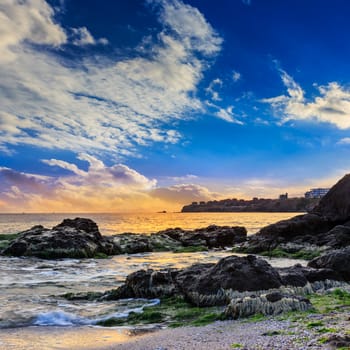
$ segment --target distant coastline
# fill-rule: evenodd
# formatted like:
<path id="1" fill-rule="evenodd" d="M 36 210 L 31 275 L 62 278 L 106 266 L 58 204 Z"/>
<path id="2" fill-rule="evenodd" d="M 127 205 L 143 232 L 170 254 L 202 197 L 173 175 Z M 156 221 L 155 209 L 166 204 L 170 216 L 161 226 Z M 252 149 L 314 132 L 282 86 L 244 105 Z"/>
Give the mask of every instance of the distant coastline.
<path id="1" fill-rule="evenodd" d="M 307 212 L 317 205 L 320 199 L 314 198 L 297 197 L 297 198 L 268 199 L 262 198 L 253 198 L 252 200 L 234 199 L 226 199 L 217 201 L 199 202 L 193 202 L 192 204 L 186 205 L 182 208 L 181 212 Z"/>

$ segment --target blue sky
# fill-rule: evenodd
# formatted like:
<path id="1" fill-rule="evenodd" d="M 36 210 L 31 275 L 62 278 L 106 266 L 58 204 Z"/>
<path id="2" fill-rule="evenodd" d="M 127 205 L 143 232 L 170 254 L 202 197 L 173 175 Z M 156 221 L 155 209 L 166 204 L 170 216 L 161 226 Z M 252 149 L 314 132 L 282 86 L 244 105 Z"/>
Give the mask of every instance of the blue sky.
<path id="1" fill-rule="evenodd" d="M 349 170 L 350 127 L 349 44 L 350 25 L 345 15 L 350 9 L 350 4 L 344 0 L 323 1 L 199 0 L 186 1 L 172 0 L 85 1 L 1 0 L 0 9 L 0 211 L 126 211 L 176 209 L 191 201 L 231 197 L 275 197 L 280 193 L 288 192 L 292 195 L 301 195 L 311 187 L 331 185 Z"/>

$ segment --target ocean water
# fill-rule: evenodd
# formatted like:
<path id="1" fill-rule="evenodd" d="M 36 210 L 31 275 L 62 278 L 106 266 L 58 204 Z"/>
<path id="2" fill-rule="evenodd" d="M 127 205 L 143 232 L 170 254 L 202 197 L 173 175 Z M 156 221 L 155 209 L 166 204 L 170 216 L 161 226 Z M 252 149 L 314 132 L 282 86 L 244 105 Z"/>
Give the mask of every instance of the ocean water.
<path id="1" fill-rule="evenodd" d="M 35 225 L 41 224 L 45 227 L 50 228 L 58 224 L 65 218 L 86 217 L 95 221 L 98 225 L 102 234 L 106 235 L 110 235 L 127 232 L 140 233 L 148 234 L 173 227 L 180 227 L 184 229 L 193 229 L 208 226 L 214 224 L 221 226 L 242 226 L 246 227 L 249 233 L 254 233 L 264 226 L 299 214 L 301 213 L 155 213 L 121 214 L 109 214 L 83 213 L 67 214 L 63 213 L 57 214 L 24 214 L 0 214 L 0 234 L 7 233 L 14 233 L 25 230 Z"/>
<path id="2" fill-rule="evenodd" d="M 94 326 L 98 321 L 111 317 L 121 317 L 127 315 L 130 311 L 141 312 L 144 306 L 158 303 L 158 300 L 129 300 L 101 302 L 77 301 L 66 301 L 61 295 L 70 292 L 105 291 L 117 287 L 122 284 L 128 274 L 137 270 L 150 268 L 157 269 L 188 266 L 196 262 L 217 262 L 220 258 L 233 254 L 229 251 L 212 251 L 206 252 L 176 254 L 171 252 L 113 256 L 109 259 L 65 259 L 53 261 L 30 258 L 22 258 L 0 257 L 0 328 L 10 328 L 34 326 L 38 327 L 55 326 L 67 327 L 82 326 Z M 92 218 L 97 222 L 103 234 L 114 234 L 124 232 L 135 232 L 148 234 L 165 228 L 178 226 L 189 229 L 207 226 L 211 224 L 224 225 L 245 225 L 250 233 L 257 231 L 261 227 L 273 222 L 293 216 L 293 213 L 192 213 L 176 213 L 160 214 L 86 214 L 82 215 L 52 214 L 0 214 L 0 233 L 18 232 L 38 224 L 51 227 L 59 223 L 63 218 L 81 216 Z M 297 262 L 289 259 L 273 259 L 269 262 L 275 266 L 288 266 Z"/>

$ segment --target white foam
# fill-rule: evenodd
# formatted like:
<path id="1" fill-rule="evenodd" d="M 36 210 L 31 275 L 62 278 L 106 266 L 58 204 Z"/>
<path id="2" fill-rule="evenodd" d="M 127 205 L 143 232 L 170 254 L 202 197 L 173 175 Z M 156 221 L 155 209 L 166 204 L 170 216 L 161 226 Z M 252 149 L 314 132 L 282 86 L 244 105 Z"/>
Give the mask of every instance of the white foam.
<path id="1" fill-rule="evenodd" d="M 64 312 L 65 311 L 52 311 L 50 312 L 42 313 L 37 316 L 34 320 L 33 324 L 35 325 L 42 326 L 65 326 L 80 325 L 84 325 L 91 324 L 91 321 L 88 320 L 73 314 Z"/>

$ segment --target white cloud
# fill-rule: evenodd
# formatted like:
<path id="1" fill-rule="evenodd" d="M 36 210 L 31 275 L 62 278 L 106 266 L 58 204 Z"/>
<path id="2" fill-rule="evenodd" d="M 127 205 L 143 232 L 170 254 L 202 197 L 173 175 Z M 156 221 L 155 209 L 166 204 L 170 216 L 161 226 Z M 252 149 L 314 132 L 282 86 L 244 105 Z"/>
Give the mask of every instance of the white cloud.
<path id="1" fill-rule="evenodd" d="M 181 135 L 170 126 L 174 120 L 188 118 L 191 112 L 202 108 L 201 102 L 194 97 L 198 83 L 208 65 L 207 58 L 220 51 L 221 39 L 198 10 L 179 1 L 158 1 L 160 21 L 165 28 L 158 34 L 157 41 L 146 53 L 139 48 L 135 50 L 141 56 L 117 61 L 107 57 L 86 58 L 79 62 L 63 59 L 54 49 L 41 50 L 36 44 L 45 44 L 54 47 L 67 43 L 66 30 L 53 20 L 54 11 L 44 0 L 6 1 L 4 5 L 0 5 L 0 13 L 5 22 L 0 20 L 0 46 L 4 54 L 0 58 L 0 150 L 7 150 L 13 145 L 31 145 L 48 149 L 64 149 L 76 152 L 107 153 L 112 157 L 131 155 L 137 155 L 136 146 L 155 142 L 176 143 Z M 83 27 L 76 30 L 79 35 L 80 44 L 88 44 L 94 41 L 87 29 Z M 22 30 L 21 22 L 26 24 Z"/>
<path id="2" fill-rule="evenodd" d="M 86 45 L 91 45 L 100 44 L 104 45 L 108 44 L 108 40 L 105 38 L 101 38 L 97 40 L 95 39 L 86 27 L 82 27 L 78 28 L 73 28 L 71 29 L 72 33 L 72 43 L 75 45 L 81 46 Z"/>
<path id="3" fill-rule="evenodd" d="M 5 62 L 12 61 L 16 56 L 16 47 L 27 42 L 35 44 L 42 44 L 56 46 L 66 43 L 67 37 L 65 31 L 53 20 L 54 10 L 43 0 L 30 0 L 26 1 L 14 0 L 2 0 L 0 4 L 0 62 Z"/>
<path id="4" fill-rule="evenodd" d="M 342 145 L 346 145 L 350 144 L 350 137 L 346 137 L 341 139 L 336 143 Z"/>
<path id="5" fill-rule="evenodd" d="M 0 191 L 0 204 L 3 211 L 18 211 L 18 207 L 23 211 L 45 212 L 49 211 L 74 212 L 92 211 L 97 212 L 106 212 L 154 210 L 159 210 L 170 207 L 178 211 L 183 205 L 195 200 L 207 200 L 219 197 L 217 193 L 212 192 L 203 186 L 191 184 L 181 184 L 168 187 L 157 188 L 157 181 L 146 177 L 135 170 L 123 164 L 115 164 L 111 166 L 107 166 L 97 158 L 87 154 L 80 154 L 78 159 L 87 161 L 89 165 L 86 171 L 79 168 L 75 164 L 55 159 L 43 160 L 45 164 L 62 168 L 71 172 L 71 174 L 52 177 L 19 172 L 12 169 L 0 167 L 0 181 L 2 185 Z M 187 180 L 196 178 L 192 175 L 188 175 Z"/>
<path id="6" fill-rule="evenodd" d="M 207 188 L 203 186 L 195 184 L 179 184 L 168 187 L 161 188 L 157 188 L 152 191 L 152 195 L 166 201 L 171 201 L 183 204 L 187 204 L 193 201 L 206 201 L 211 200 L 217 198 L 222 198 L 222 195 L 211 191 Z"/>
<path id="7" fill-rule="evenodd" d="M 243 122 L 240 121 L 235 118 L 233 111 L 233 106 L 229 106 L 226 108 L 219 108 L 218 112 L 216 112 L 216 116 L 228 122 L 243 125 Z"/>
<path id="8" fill-rule="evenodd" d="M 213 80 L 206 89 L 205 88 L 207 94 L 209 94 L 212 100 L 215 101 L 220 101 L 222 100 L 217 91 L 215 91 L 215 87 L 221 87 L 223 84 L 222 80 L 218 78 L 217 78 Z"/>
<path id="9" fill-rule="evenodd" d="M 284 122 L 291 120 L 311 120 L 319 122 L 326 122 L 334 125 L 340 129 L 346 129 L 350 128 L 350 90 L 342 86 L 336 82 L 332 82 L 324 86 L 317 86 L 318 96 L 311 100 L 309 100 L 305 97 L 305 93 L 301 86 L 295 82 L 293 78 L 284 71 L 280 70 L 282 80 L 287 89 L 287 95 L 283 95 L 271 98 L 263 99 L 262 102 L 271 104 L 277 116 Z"/>
<path id="10" fill-rule="evenodd" d="M 240 80 L 241 78 L 241 74 L 239 72 L 235 71 L 233 71 L 232 74 L 232 78 L 234 82 L 236 82 Z"/>

